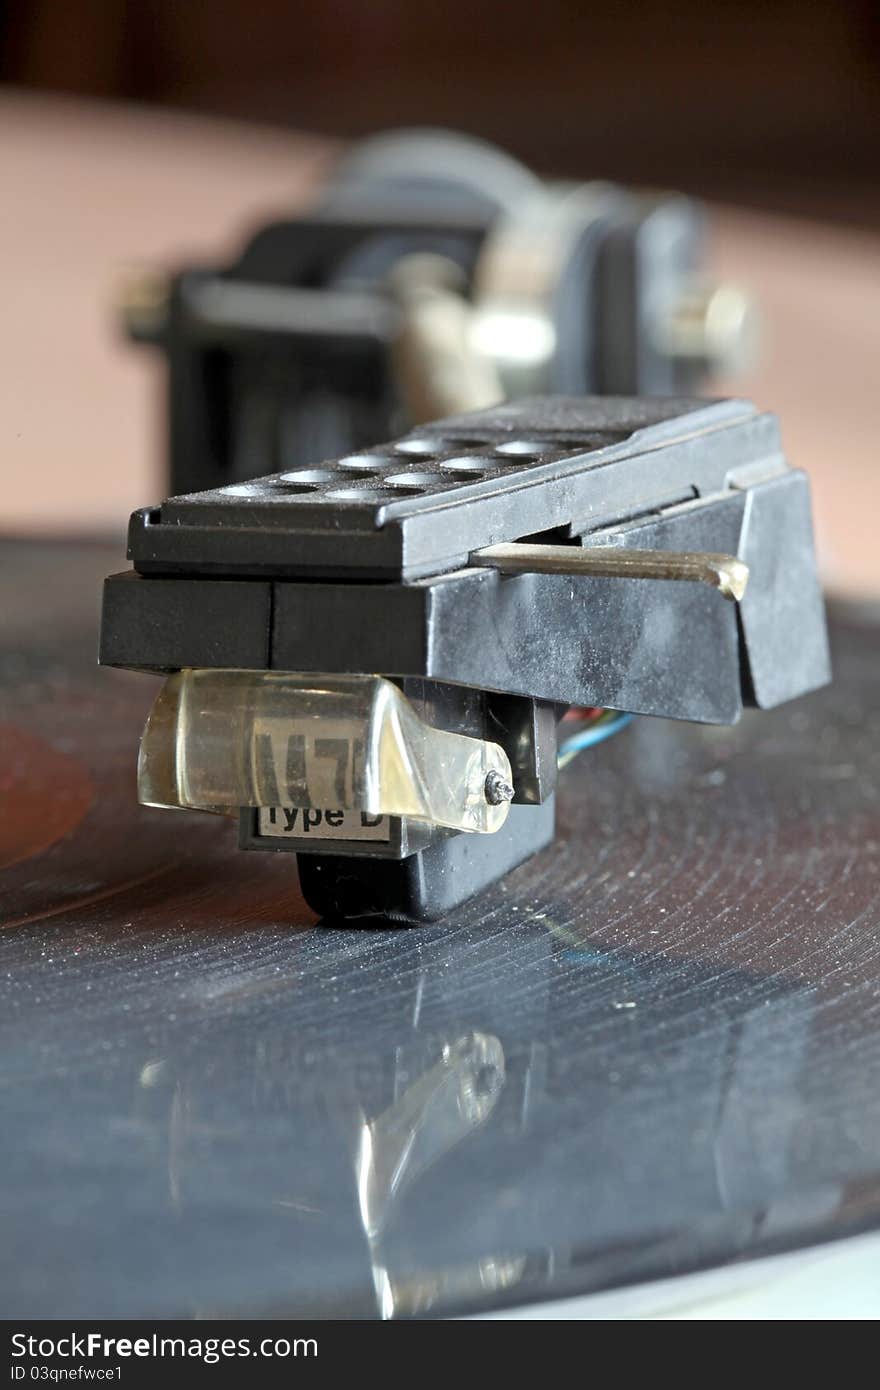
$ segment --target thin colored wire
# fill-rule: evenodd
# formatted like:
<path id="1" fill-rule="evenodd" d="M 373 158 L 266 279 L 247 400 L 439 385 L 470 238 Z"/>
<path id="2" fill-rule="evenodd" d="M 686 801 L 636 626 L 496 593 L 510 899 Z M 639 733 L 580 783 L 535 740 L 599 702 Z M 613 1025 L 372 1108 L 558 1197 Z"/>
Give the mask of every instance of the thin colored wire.
<path id="1" fill-rule="evenodd" d="M 631 713 L 608 711 L 584 730 L 564 740 L 558 751 L 558 768 L 564 768 L 577 754 L 602 742 L 619 732 L 631 722 L 634 717 Z"/>

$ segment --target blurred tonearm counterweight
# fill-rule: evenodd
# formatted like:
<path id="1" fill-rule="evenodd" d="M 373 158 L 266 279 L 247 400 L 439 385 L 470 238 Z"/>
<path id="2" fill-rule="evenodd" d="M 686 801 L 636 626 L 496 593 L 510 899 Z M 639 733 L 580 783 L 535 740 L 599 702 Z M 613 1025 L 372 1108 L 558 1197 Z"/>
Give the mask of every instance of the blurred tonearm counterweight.
<path id="1" fill-rule="evenodd" d="M 605 182 L 548 184 L 488 144 L 444 133 L 415 131 L 368 139 L 343 161 L 313 208 L 260 228 L 229 266 L 190 266 L 171 276 L 153 273 L 134 276 L 124 290 L 124 319 L 133 338 L 160 346 L 167 358 L 169 491 L 179 493 L 243 481 L 357 451 L 428 420 L 534 394 L 692 395 L 711 372 L 739 367 L 752 353 L 755 322 L 749 299 L 738 287 L 713 283 L 706 273 L 707 231 L 701 205 L 679 194 L 638 192 Z"/>

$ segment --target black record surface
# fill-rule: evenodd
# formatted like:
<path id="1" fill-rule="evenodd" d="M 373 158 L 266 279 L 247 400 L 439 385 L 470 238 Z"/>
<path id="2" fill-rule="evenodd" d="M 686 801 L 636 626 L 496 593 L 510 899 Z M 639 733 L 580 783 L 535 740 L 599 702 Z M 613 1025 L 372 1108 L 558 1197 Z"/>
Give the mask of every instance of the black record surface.
<path id="1" fill-rule="evenodd" d="M 234 827 L 216 818 L 140 810 L 134 800 L 135 745 L 156 681 L 94 666 L 100 577 L 121 563 L 109 548 L 5 542 L 0 551 L 0 927 L 0 1303 L 7 1317 L 405 1316 L 479 1310 L 676 1274 L 880 1226 L 880 630 L 867 612 L 835 615 L 833 687 L 725 730 L 643 720 L 563 771 L 557 845 L 439 925 L 420 929 L 331 929 L 317 924 L 299 895 L 292 856 L 238 853 Z"/>

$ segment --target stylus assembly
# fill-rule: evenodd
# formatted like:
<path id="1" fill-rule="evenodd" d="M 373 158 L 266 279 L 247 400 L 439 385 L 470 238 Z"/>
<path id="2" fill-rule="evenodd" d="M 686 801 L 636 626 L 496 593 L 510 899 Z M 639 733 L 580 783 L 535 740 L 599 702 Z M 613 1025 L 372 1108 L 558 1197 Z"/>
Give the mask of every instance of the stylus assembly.
<path id="1" fill-rule="evenodd" d="M 815 569 L 808 482 L 784 460 L 775 418 L 739 401 L 589 397 L 528 399 L 434 422 L 391 442 L 254 480 L 172 498 L 131 517 L 130 570 L 106 580 L 100 658 L 107 664 L 168 674 L 141 740 L 138 793 L 145 803 L 234 814 L 242 849 L 296 851 L 304 896 L 319 913 L 337 917 L 385 916 L 410 922 L 439 917 L 551 842 L 560 721 L 569 705 L 730 724 L 747 704 L 767 709 L 827 682 L 829 667 L 823 606 Z"/>

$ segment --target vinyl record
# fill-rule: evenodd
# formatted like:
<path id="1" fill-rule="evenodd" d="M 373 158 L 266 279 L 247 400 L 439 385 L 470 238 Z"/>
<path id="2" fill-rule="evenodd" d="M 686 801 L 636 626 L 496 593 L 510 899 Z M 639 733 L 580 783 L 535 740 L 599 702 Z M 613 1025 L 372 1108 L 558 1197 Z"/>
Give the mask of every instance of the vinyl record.
<path id="1" fill-rule="evenodd" d="M 3 1247 L 0 1296 L 6 1317 L 407 1316 L 481 1311 L 677 1275 L 868 1229 L 880 1221 L 880 635 L 871 612 L 836 611 L 832 626 L 835 681 L 828 689 L 771 713 L 748 713 L 734 729 L 643 719 L 562 771 L 557 842 L 494 889 L 434 927 L 362 930 L 320 924 L 300 899 L 293 856 L 238 852 L 234 827 L 222 819 L 138 808 L 133 781 L 138 737 L 157 679 L 95 666 L 99 582 L 118 558 L 101 547 L 6 542 L 0 552 L 0 600 L 7 630 L 0 659 L 2 822 L 0 845 L 0 1054 Z"/>

